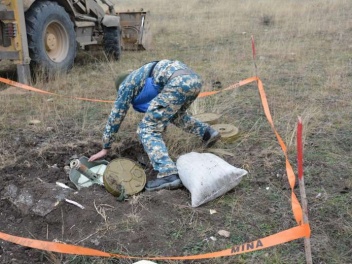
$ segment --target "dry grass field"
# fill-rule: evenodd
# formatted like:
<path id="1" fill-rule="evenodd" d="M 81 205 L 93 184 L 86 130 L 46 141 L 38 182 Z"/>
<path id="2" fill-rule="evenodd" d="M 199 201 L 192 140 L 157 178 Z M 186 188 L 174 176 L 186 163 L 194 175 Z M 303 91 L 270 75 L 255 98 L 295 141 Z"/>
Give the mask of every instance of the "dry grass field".
<path id="1" fill-rule="evenodd" d="M 33 86 L 62 95 L 115 100 L 114 78 L 117 74 L 136 68 L 149 61 L 167 58 L 182 60 L 203 77 L 205 90 L 213 90 L 212 83 L 219 80 L 223 87 L 257 74 L 263 82 L 276 128 L 286 143 L 291 164 L 296 172 L 296 125 L 298 116 L 302 117 L 304 129 L 304 172 L 312 233 L 311 240 L 313 264 L 345 264 L 352 263 L 352 64 L 352 6 L 350 0 L 291 1 L 287 0 L 184 0 L 172 1 L 152 0 L 146 1 L 120 0 L 121 9 L 150 10 L 149 21 L 153 37 L 153 50 L 138 52 L 124 52 L 120 61 L 109 61 L 101 51 L 79 51 L 74 67 L 68 74 L 58 76 L 48 82 L 39 76 Z M 235 155 L 222 157 L 234 166 L 246 169 L 249 173 L 233 191 L 199 208 L 190 208 L 190 196 L 186 189 L 153 193 L 143 192 L 123 203 L 118 202 L 101 188 L 95 186 L 72 197 L 87 207 L 85 211 L 64 203 L 44 217 L 18 211 L 6 197 L 7 187 L 11 184 L 39 192 L 43 183 L 53 184 L 57 181 L 68 181 L 64 168 L 71 156 L 89 156 L 100 150 L 102 132 L 112 104 L 85 102 L 65 97 L 43 95 L 30 92 L 19 94 L 6 93 L 8 86 L 0 85 L 0 231 L 21 236 L 80 245 L 108 251 L 137 256 L 176 256 L 198 254 L 222 250 L 267 236 L 295 226 L 290 203 L 290 191 L 286 175 L 284 156 L 264 114 L 256 85 L 252 83 L 248 85 L 210 97 L 197 99 L 190 110 L 193 114 L 208 112 L 221 114 L 221 122 L 236 125 L 242 134 L 234 143 L 217 143 L 216 147 L 230 152 Z M 305 263 L 303 239 L 266 249 L 232 257 L 183 262 L 171 261 L 157 263 L 265 263 L 288 264 Z M 133 263 L 132 260 L 107 259 L 67 255 L 39 251 L 0 241 L 0 263 Z M 125 120 L 108 161 L 121 155 L 134 159 L 143 152 L 135 133 L 140 116 L 131 110 Z M 171 127 L 164 137 L 175 160 L 179 155 L 202 148 L 200 140 Z M 13 65 L 0 61 L 0 76 L 15 79 Z M 256 43 L 256 71 L 253 63 L 251 41 L 252 34 Z M 217 232 L 222 229 L 230 231 L 230 238 L 220 237 Z M 208 212 L 213 208 L 218 212 L 212 215 Z M 33 120 L 41 121 L 33 125 Z"/>

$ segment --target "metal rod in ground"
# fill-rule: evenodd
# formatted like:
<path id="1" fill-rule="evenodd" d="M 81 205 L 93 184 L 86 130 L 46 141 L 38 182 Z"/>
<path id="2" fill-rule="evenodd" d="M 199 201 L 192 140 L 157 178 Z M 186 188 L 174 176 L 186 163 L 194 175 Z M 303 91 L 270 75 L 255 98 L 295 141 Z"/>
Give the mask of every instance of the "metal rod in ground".
<path id="1" fill-rule="evenodd" d="M 256 51 L 254 37 L 252 34 L 251 38 L 252 50 L 252 55 L 255 71 L 255 76 L 258 77 L 258 73 L 256 61 Z"/>
<path id="2" fill-rule="evenodd" d="M 298 117 L 297 134 L 297 154 L 298 174 L 299 186 L 302 205 L 303 213 L 303 223 L 309 223 L 308 214 L 308 206 L 305 188 L 303 173 L 303 145 L 302 136 L 303 126 L 302 122 L 301 117 Z M 304 240 L 305 251 L 306 261 L 307 264 L 312 264 L 312 257 L 311 250 L 310 237 L 305 237 Z"/>

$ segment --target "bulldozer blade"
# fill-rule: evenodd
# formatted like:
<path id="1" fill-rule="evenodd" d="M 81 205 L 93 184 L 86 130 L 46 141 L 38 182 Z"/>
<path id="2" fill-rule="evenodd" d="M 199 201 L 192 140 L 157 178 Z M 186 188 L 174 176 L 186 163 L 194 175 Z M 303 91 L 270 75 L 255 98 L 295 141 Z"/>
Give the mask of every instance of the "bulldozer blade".
<path id="1" fill-rule="evenodd" d="M 120 17 L 120 22 L 122 30 L 122 41 L 121 45 L 123 50 L 147 50 L 151 49 L 151 38 L 152 40 L 151 32 L 149 29 L 149 24 L 147 20 L 147 12 L 141 11 L 139 12 L 134 11 L 130 12 L 119 12 L 118 14 Z"/>

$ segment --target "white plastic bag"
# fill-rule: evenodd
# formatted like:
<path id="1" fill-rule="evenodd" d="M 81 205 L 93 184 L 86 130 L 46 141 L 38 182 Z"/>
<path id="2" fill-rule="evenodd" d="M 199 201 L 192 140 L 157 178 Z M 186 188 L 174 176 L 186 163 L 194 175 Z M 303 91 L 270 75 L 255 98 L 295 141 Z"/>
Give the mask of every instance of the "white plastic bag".
<path id="1" fill-rule="evenodd" d="M 192 207 L 197 207 L 218 197 L 224 194 L 238 185 L 244 175 L 248 173 L 247 171 L 233 166 L 214 154 L 208 153 L 200 153 L 192 152 L 187 154 L 186 154 L 179 157 L 176 163 L 179 173 L 180 178 L 183 184 L 191 193 L 191 200 Z"/>

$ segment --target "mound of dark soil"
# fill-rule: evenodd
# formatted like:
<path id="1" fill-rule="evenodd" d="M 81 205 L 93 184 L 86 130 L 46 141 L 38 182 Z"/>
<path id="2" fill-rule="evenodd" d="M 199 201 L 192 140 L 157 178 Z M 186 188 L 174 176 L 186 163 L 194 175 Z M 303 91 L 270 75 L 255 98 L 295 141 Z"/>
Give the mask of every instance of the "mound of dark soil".
<path id="1" fill-rule="evenodd" d="M 208 237 L 224 227 L 220 212 L 226 208 L 219 208 L 217 214 L 210 214 L 207 206 L 195 209 L 190 206 L 190 196 L 186 188 L 172 191 L 164 190 L 150 193 L 142 192 L 124 202 L 119 202 L 101 186 L 95 185 L 78 191 L 65 189 L 55 183 L 60 182 L 73 187 L 68 177 L 68 165 L 72 157 L 87 156 L 100 149 L 100 142 L 86 142 L 72 141 L 68 142 L 65 138 L 51 138 L 26 132 L 15 135 L 5 143 L 3 151 L 11 149 L 15 160 L 0 170 L 0 215 L 1 231 L 13 235 L 49 241 L 59 241 L 65 243 L 79 245 L 107 251 L 140 256 L 147 255 L 179 255 L 196 253 L 204 244 L 213 243 Z M 0 241 L 0 263 L 61 263 L 62 259 L 70 259 L 72 256 L 40 251 L 12 244 L 4 241 Z M 156 176 L 147 161 L 146 155 L 138 142 L 121 142 L 107 159 L 108 161 L 119 156 L 127 157 L 143 163 L 149 179 Z M 84 210 L 68 202 L 64 199 L 71 200 L 83 205 Z M 225 240 L 217 245 L 221 249 L 230 242 Z"/>

